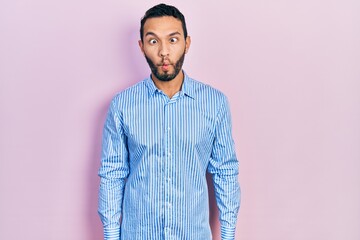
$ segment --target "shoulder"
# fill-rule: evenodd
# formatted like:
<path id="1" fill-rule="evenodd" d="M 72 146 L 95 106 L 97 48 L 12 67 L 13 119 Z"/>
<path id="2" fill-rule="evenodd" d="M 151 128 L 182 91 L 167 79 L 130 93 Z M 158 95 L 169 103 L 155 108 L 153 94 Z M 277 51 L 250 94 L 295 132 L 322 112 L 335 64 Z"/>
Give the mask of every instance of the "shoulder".
<path id="1" fill-rule="evenodd" d="M 227 98 L 225 94 L 221 91 L 220 90 L 215 88 L 210 85 L 192 78 L 188 77 L 188 82 L 191 87 L 195 99 L 201 100 L 203 101 L 207 101 L 214 104 L 214 103 L 222 105 L 223 104 L 227 102 Z"/>
<path id="2" fill-rule="evenodd" d="M 145 79 L 117 93 L 112 99 L 111 103 L 115 108 L 120 109 L 132 104 L 138 98 L 143 96 L 148 93 L 148 91 L 145 83 L 146 79 Z"/>

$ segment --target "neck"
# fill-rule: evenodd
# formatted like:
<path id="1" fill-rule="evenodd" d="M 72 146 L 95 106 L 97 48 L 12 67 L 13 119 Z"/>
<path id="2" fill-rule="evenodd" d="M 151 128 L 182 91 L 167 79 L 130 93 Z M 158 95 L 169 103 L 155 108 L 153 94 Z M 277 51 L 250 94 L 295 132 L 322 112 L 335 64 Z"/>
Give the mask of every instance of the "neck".
<path id="1" fill-rule="evenodd" d="M 184 75 L 183 71 L 180 71 L 178 75 L 173 79 L 169 81 L 162 81 L 158 79 L 152 74 L 152 79 L 156 87 L 161 90 L 170 98 L 172 98 L 176 93 L 180 91 L 183 82 L 184 76 Z"/>

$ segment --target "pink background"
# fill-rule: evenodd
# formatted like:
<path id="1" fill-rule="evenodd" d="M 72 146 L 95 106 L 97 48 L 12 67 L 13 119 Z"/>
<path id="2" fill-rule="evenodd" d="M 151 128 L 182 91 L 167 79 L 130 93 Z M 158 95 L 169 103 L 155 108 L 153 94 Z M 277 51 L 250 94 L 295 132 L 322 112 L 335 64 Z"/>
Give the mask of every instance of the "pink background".
<path id="1" fill-rule="evenodd" d="M 234 137 L 240 162 L 240 181 L 242 188 L 242 203 L 235 239 L 249 240 L 360 240 L 360 7 L 360 0 L 345 0 L 209 1 L 180 0 L 168 2 L 179 7 L 187 19 L 189 33 L 192 37 L 192 45 L 186 58 L 184 68 L 190 76 L 219 88 L 228 96 L 231 105 Z M 145 10 L 159 2 L 151 1 L 118 1 L 70 0 L 60 1 L 38 0 L 2 0 L 0 6 L 0 239 L 75 240 L 93 240 L 102 238 L 102 228 L 97 213 L 98 170 L 102 128 L 109 101 L 115 93 L 145 78 L 150 71 L 137 46 L 139 21 Z M 217 212 L 212 198 L 211 202 L 214 239 L 219 239 Z"/>

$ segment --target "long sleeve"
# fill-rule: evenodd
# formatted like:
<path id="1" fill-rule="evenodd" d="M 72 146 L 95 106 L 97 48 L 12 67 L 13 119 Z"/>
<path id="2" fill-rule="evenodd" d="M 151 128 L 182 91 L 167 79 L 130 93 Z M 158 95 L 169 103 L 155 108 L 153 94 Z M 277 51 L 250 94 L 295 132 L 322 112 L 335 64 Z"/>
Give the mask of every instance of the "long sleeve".
<path id="1" fill-rule="evenodd" d="M 103 131 L 103 137 L 101 161 L 101 165 L 99 170 L 100 182 L 98 205 L 98 210 L 104 229 L 104 240 L 120 240 L 120 220 L 122 209 L 123 194 L 125 185 L 125 181 L 129 173 L 128 158 L 128 152 L 126 144 L 126 137 L 123 131 L 123 126 L 122 119 L 117 108 L 115 99 L 113 99 L 109 108 Z"/>
<path id="2" fill-rule="evenodd" d="M 238 177 L 238 161 L 236 157 L 235 149 L 231 131 L 231 119 L 229 107 L 226 99 L 225 99 L 218 114 L 215 132 L 215 138 L 211 157 L 208 168 L 209 173 L 212 175 L 217 205 L 220 213 L 221 235 L 221 240 L 235 240 L 235 231 L 238 213 L 240 206 L 240 188 L 237 177 Z"/>

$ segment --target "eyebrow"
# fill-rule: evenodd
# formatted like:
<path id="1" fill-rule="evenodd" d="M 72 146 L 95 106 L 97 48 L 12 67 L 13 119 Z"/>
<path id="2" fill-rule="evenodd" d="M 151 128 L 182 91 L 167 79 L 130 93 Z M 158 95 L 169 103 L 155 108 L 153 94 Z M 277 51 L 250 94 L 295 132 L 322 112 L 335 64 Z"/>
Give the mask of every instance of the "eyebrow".
<path id="1" fill-rule="evenodd" d="M 148 32 L 144 35 L 146 36 L 150 36 L 148 35 L 153 36 L 157 37 L 157 35 L 153 32 L 149 31 L 151 32 Z M 168 36 L 182 35 L 181 34 L 181 33 L 177 31 L 172 33 L 171 32 Z"/>
<path id="2" fill-rule="evenodd" d="M 169 36 L 180 35 L 182 34 L 179 32 L 174 32 L 170 34 L 169 35 Z"/>

